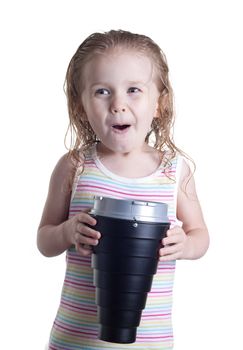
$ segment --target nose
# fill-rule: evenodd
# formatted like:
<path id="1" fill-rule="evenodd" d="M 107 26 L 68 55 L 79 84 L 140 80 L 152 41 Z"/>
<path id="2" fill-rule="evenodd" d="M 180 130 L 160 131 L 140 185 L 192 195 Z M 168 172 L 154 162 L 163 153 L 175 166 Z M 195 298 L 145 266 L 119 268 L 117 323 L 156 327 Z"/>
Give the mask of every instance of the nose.
<path id="1" fill-rule="evenodd" d="M 126 110 L 123 106 L 122 108 L 120 107 L 112 107 L 112 113 L 114 114 L 122 112 L 125 112 Z"/>
<path id="2" fill-rule="evenodd" d="M 118 98 L 114 98 L 111 104 L 111 110 L 112 114 L 122 113 L 126 112 L 126 106 L 124 101 L 119 97 L 120 98 L 116 97 Z"/>

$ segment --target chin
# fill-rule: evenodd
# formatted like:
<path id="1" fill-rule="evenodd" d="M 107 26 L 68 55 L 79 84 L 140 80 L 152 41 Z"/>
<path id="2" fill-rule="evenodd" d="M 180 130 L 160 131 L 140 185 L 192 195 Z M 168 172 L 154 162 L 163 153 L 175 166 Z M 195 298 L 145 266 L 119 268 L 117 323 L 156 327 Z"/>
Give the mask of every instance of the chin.
<path id="1" fill-rule="evenodd" d="M 100 146 L 101 150 L 103 148 L 109 151 L 111 151 L 117 153 L 124 153 L 129 152 L 132 148 L 130 145 L 129 148 L 127 143 L 110 142 L 107 140 L 101 140 L 101 144 Z"/>
<path id="2" fill-rule="evenodd" d="M 125 154 L 133 152 L 143 147 L 141 144 L 141 146 L 130 141 L 124 142 L 104 142 L 102 141 L 104 147 L 112 152 L 116 153 Z"/>
<path id="3" fill-rule="evenodd" d="M 121 153 L 126 153 L 131 152 L 139 148 L 139 146 L 133 142 L 127 142 L 125 143 L 125 142 L 123 143 L 118 145 L 114 145 L 114 150 L 116 147 L 117 151 L 123 152 Z"/>
<path id="4" fill-rule="evenodd" d="M 115 149 L 115 147 L 111 149 L 113 152 L 123 154 L 131 153 L 133 150 L 133 148 L 125 147 L 116 147 Z"/>

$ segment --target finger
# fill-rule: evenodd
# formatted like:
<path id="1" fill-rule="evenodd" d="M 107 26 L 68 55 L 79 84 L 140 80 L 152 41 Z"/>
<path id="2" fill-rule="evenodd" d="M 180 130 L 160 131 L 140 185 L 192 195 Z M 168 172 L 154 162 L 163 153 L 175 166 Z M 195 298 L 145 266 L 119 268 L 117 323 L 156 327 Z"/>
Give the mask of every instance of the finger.
<path id="1" fill-rule="evenodd" d="M 93 229 L 89 227 L 82 223 L 78 223 L 77 226 L 77 232 L 85 236 L 96 239 L 99 239 L 101 236 L 100 232 Z"/>
<path id="2" fill-rule="evenodd" d="M 176 260 L 181 258 L 181 252 L 176 252 L 176 253 L 169 255 L 164 256 L 160 256 L 159 261 L 167 261 Z"/>
<path id="3" fill-rule="evenodd" d="M 76 233 L 75 236 L 75 244 L 76 250 L 80 252 L 83 255 L 89 255 L 91 252 L 92 254 L 92 246 L 96 245 L 99 242 L 94 240 L 93 240 L 82 235 L 83 234 Z"/>
<path id="4" fill-rule="evenodd" d="M 173 226 L 175 227 L 169 229 L 166 234 L 168 235 L 166 236 L 171 236 L 182 232 L 182 228 L 179 226 Z"/>
<path id="5" fill-rule="evenodd" d="M 177 227 L 167 231 L 167 237 L 166 237 L 162 240 L 162 244 L 165 245 L 180 243 L 182 243 L 185 239 L 186 235 L 184 231 L 179 227 Z"/>
<path id="6" fill-rule="evenodd" d="M 161 248 L 159 252 L 160 256 L 164 256 L 176 254 L 181 251 L 182 251 L 182 244 L 173 244 L 175 245 L 166 246 L 163 248 Z"/>
<path id="7" fill-rule="evenodd" d="M 169 244 L 174 243 L 174 239 L 173 237 L 176 233 L 177 232 L 173 229 L 175 228 L 167 230 L 166 235 L 162 240 L 162 245 L 164 246 Z"/>
<path id="8" fill-rule="evenodd" d="M 82 245 L 93 245 L 93 246 L 98 244 L 98 239 L 90 237 L 81 233 L 78 233 L 78 231 L 75 235 L 75 243 Z"/>
<path id="9" fill-rule="evenodd" d="M 90 245 L 80 244 L 76 244 L 75 247 L 78 252 L 82 255 L 84 256 L 88 256 L 92 254 L 92 247 Z"/>
<path id="10" fill-rule="evenodd" d="M 88 213 L 82 212 L 79 215 L 78 213 L 77 219 L 79 222 L 89 224 L 87 225 L 95 226 L 97 222 L 95 218 L 91 216 Z"/>
<path id="11" fill-rule="evenodd" d="M 163 246 L 171 245 L 175 244 L 180 243 L 183 241 L 183 237 L 181 235 L 177 234 L 169 237 L 165 237 L 162 241 Z"/>

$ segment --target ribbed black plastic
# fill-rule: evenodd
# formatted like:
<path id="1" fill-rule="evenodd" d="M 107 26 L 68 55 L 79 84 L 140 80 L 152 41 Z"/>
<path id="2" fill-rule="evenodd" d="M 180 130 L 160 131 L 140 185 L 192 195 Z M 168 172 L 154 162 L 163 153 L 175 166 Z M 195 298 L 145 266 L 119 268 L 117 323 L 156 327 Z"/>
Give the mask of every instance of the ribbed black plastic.
<path id="1" fill-rule="evenodd" d="M 127 272 L 123 273 L 113 273 L 107 272 L 102 270 L 94 269 L 94 285 L 98 288 L 108 289 L 112 291 L 129 292 L 140 292 L 142 291 L 146 293 L 150 291 L 152 283 L 153 278 L 153 274 L 143 274 L 143 275 L 128 273 Z"/>
<path id="2" fill-rule="evenodd" d="M 107 253 L 100 252 L 95 254 L 92 258 L 92 267 L 96 269 L 112 273 L 118 273 L 131 274 L 131 265 L 132 267 L 132 274 L 144 275 L 149 274 L 155 274 L 157 269 L 158 260 L 157 257 L 151 258 L 145 257 L 136 257 L 124 255 L 121 255 L 121 252 L 117 255 L 113 249 L 112 253 L 107 252 Z M 114 249 L 119 249 L 118 247 Z"/>
<path id="3" fill-rule="evenodd" d="M 136 337 L 137 327 L 121 328 L 113 327 L 111 326 L 99 325 L 99 338 L 108 342 L 119 343 L 132 343 L 136 341 Z"/>
<path id="4" fill-rule="evenodd" d="M 119 310 L 121 308 L 121 304 L 123 310 L 127 310 L 135 308 L 136 309 L 142 309 L 145 307 L 147 295 L 147 292 L 143 293 L 139 292 L 130 292 L 128 293 L 123 291 L 114 293 L 110 289 L 96 288 L 96 304 L 104 308 L 110 308 Z"/>
<path id="5" fill-rule="evenodd" d="M 101 232 L 101 238 L 98 245 L 94 247 L 92 257 L 92 266 L 94 270 L 94 284 L 96 288 L 96 302 L 98 310 L 99 336 L 101 340 L 117 343 L 133 343 L 136 339 L 136 331 L 140 322 L 142 311 L 146 304 L 147 294 L 151 289 L 153 277 L 157 270 L 158 260 L 158 251 L 161 246 L 161 241 L 169 227 L 169 223 L 135 222 L 131 220 L 117 219 L 95 215 L 97 222 L 95 229 Z"/>

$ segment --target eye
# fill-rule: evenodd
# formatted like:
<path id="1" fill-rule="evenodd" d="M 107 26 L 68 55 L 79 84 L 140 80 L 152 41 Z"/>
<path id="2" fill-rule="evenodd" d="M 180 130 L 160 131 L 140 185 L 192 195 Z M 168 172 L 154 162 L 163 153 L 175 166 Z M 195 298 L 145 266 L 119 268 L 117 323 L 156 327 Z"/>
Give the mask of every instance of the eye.
<path id="1" fill-rule="evenodd" d="M 103 88 L 100 88 L 96 90 L 95 93 L 97 95 L 109 95 L 110 93 L 111 92 L 107 89 Z"/>
<path id="2" fill-rule="evenodd" d="M 139 88 L 135 87 L 131 87 L 128 89 L 128 93 L 136 93 L 141 91 Z"/>

